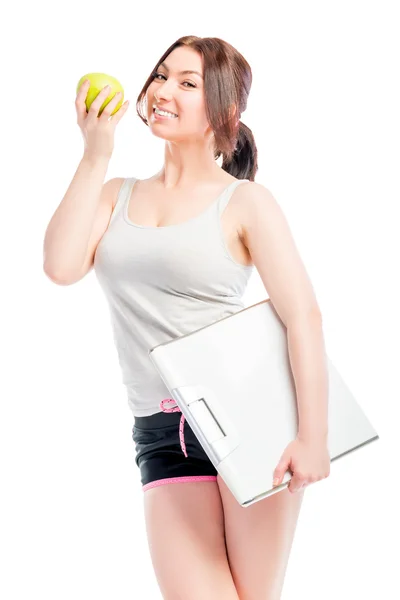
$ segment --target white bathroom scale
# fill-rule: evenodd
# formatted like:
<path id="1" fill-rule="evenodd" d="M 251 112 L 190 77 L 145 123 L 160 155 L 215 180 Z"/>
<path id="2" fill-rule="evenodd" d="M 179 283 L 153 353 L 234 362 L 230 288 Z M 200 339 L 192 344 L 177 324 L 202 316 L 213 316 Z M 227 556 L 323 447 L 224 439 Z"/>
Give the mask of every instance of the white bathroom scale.
<path id="1" fill-rule="evenodd" d="M 286 446 L 297 436 L 298 418 L 295 384 L 289 360 L 286 329 L 269 298 L 197 330 L 156 346 L 149 350 L 149 357 L 193 431 L 208 457 L 241 506 L 246 507 L 288 486 L 293 473 L 287 470 L 280 486 L 272 487 L 273 473 Z M 380 438 L 331 361 L 326 356 L 329 376 L 328 429 L 327 444 L 331 462 Z"/>

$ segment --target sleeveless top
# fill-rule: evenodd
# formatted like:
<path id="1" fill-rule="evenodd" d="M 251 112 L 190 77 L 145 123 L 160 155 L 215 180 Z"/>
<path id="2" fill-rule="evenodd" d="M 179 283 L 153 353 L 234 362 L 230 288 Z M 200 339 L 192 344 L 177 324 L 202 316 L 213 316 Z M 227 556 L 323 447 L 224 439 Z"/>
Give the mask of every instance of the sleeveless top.
<path id="1" fill-rule="evenodd" d="M 158 227 L 137 225 L 128 218 L 128 207 L 132 189 L 137 179 L 131 176 L 123 181 L 106 231 L 98 244 L 94 258 L 94 271 L 107 300 L 114 340 L 122 373 L 122 382 L 126 387 L 128 403 L 134 416 L 148 416 L 161 411 L 160 402 L 171 394 L 152 363 L 148 353 L 152 347 L 198 329 L 243 309 L 242 297 L 254 265 L 243 265 L 236 262 L 230 254 L 224 241 L 220 218 L 235 188 L 247 179 L 233 181 L 206 210 L 199 215 L 181 223 Z"/>

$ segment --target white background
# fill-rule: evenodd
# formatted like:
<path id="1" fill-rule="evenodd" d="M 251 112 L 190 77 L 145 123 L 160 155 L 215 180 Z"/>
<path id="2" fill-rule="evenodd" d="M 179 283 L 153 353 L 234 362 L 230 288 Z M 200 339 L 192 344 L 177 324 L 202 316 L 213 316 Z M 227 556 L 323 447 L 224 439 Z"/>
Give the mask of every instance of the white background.
<path id="1" fill-rule="evenodd" d="M 378 432 L 380 439 L 332 466 L 330 477 L 307 488 L 286 575 L 283 600 L 303 596 L 311 600 L 392 598 L 396 597 L 399 524 L 398 507 L 399 333 L 399 105 L 399 20 L 395 13 L 396 2 L 316 1 L 202 3 L 116 2 L 49 3 L 40 0 L 7 5 L 1 42 L 2 68 L 1 114 L 1 263 L 2 273 L 1 314 L 0 517 L 0 596 L 6 600 L 39 597 L 43 600 L 161 599 L 152 567 L 145 534 L 142 490 L 131 437 L 133 418 L 128 406 L 113 341 L 107 306 L 93 271 L 75 286 L 57 286 L 43 273 L 42 246 L 46 226 L 63 197 L 82 156 L 83 142 L 75 111 L 76 84 L 84 73 L 101 71 L 119 78 L 132 105 L 117 128 L 115 149 L 106 178 L 135 176 L 144 179 L 156 173 L 163 164 L 164 141 L 152 135 L 136 114 L 135 103 L 141 87 L 165 49 L 181 35 L 220 37 L 235 46 L 252 66 L 253 84 L 243 121 L 253 130 L 260 155 L 256 181 L 268 187 L 282 206 L 315 289 L 323 316 L 327 351 Z M 269 297 L 256 271 L 251 279 L 244 299 L 247 306 Z"/>

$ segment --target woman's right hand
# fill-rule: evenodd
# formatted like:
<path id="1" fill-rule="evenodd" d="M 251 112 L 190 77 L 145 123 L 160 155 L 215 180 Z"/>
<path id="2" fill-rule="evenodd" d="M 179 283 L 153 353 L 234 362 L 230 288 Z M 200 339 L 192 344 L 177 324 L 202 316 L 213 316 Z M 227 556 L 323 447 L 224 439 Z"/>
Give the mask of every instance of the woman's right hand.
<path id="1" fill-rule="evenodd" d="M 110 116 L 121 97 L 121 92 L 116 94 L 103 110 L 101 115 L 98 116 L 99 110 L 110 93 L 110 88 L 106 87 L 101 90 L 91 105 L 89 111 L 87 111 L 85 100 L 90 86 L 90 82 L 84 82 L 81 86 L 76 97 L 75 103 L 77 114 L 77 122 L 82 132 L 85 146 L 84 153 L 92 159 L 101 158 L 111 158 L 114 147 L 114 134 L 116 126 L 126 112 L 128 105 L 127 100 L 111 118 Z"/>

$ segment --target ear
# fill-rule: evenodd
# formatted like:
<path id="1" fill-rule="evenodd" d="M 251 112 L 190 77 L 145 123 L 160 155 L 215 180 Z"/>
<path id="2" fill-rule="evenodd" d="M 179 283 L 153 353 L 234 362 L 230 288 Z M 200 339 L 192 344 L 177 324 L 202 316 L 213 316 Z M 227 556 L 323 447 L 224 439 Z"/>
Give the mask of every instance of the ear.
<path id="1" fill-rule="evenodd" d="M 229 112 L 229 119 L 235 119 L 235 125 L 237 126 L 239 122 L 240 118 L 240 115 L 237 114 L 237 106 L 234 104 L 233 103 L 230 107 Z"/>

